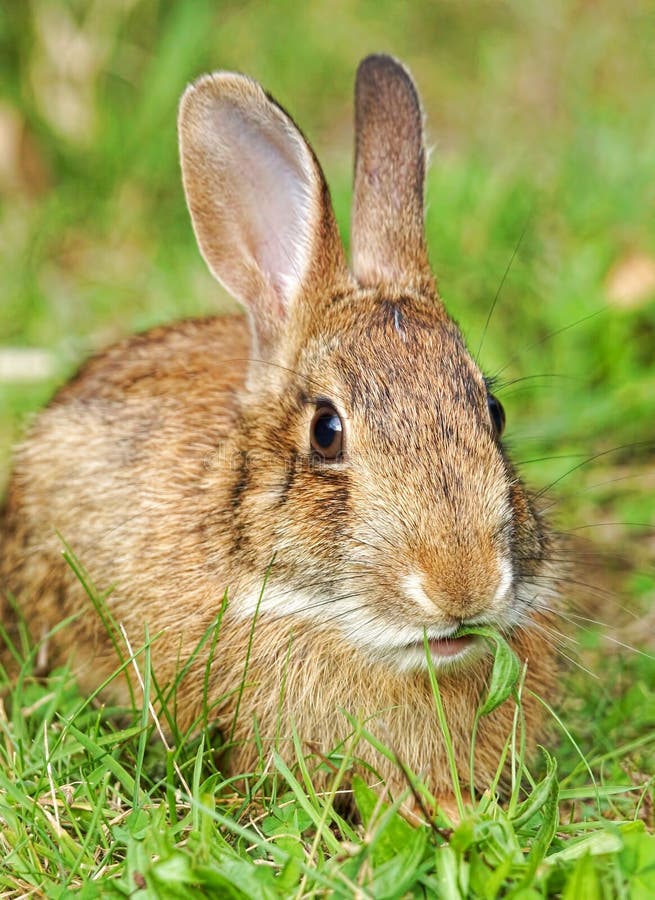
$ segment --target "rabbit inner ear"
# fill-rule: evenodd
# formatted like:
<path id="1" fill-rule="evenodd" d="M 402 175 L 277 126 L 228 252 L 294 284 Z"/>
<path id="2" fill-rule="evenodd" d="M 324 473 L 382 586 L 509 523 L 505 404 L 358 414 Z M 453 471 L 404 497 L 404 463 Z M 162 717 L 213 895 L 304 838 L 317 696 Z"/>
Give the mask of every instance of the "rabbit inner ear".
<path id="1" fill-rule="evenodd" d="M 181 102 L 179 121 L 180 148 L 184 187 L 198 243 L 212 273 L 249 311 L 260 346 L 268 343 L 288 313 L 291 305 L 312 279 L 324 279 L 345 264 L 323 177 L 310 149 L 289 117 L 266 95 L 257 83 L 241 75 L 223 73 L 202 78 L 187 90 Z"/>
<path id="2" fill-rule="evenodd" d="M 214 224 L 210 231 L 208 249 L 220 261 L 215 272 L 238 297 L 248 303 L 260 301 L 262 297 L 244 295 L 240 278 L 242 266 L 249 273 L 245 291 L 251 290 L 250 277 L 256 282 L 256 294 L 263 294 L 272 305 L 273 316 L 283 317 L 289 304 L 300 288 L 307 272 L 311 249 L 310 237 L 316 216 L 310 187 L 313 175 L 304 149 L 293 133 L 286 135 L 288 142 L 278 141 L 266 124 L 254 121 L 236 107 L 215 118 L 215 127 L 221 138 L 225 176 L 222 198 L 214 196 Z M 222 227 L 220 248 L 212 246 L 218 237 L 216 225 L 219 221 Z"/>
<path id="3" fill-rule="evenodd" d="M 389 56 L 373 55 L 363 60 L 358 69 L 355 91 L 355 132 L 356 138 L 354 195 L 352 219 L 352 263 L 355 276 L 363 286 L 390 286 L 434 290 L 434 281 L 428 260 L 424 228 L 424 202 L 425 154 L 423 142 L 422 112 L 414 83 L 402 65 Z"/>

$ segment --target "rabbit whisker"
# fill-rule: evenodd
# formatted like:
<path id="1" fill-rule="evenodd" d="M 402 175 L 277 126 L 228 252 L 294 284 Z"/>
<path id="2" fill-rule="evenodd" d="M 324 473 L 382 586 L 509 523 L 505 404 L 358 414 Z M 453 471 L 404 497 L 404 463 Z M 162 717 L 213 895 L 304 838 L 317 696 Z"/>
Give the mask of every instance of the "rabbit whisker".
<path id="1" fill-rule="evenodd" d="M 596 680 L 600 680 L 598 675 L 562 649 L 562 642 L 561 637 L 551 631 L 544 628 L 538 623 L 533 622 L 528 626 L 522 625 L 516 626 L 526 632 L 533 628 L 546 636 L 553 644 L 555 650 L 559 655 L 563 659 L 581 671 L 586 675 Z"/>
<path id="2" fill-rule="evenodd" d="M 606 305 L 576 320 L 550 332 L 540 339 L 527 347 L 523 353 L 542 345 L 558 335 L 596 317 L 610 308 Z M 519 356 L 517 353 L 500 369 L 491 377 L 495 380 L 500 377 L 501 374 L 518 360 Z"/>
<path id="3" fill-rule="evenodd" d="M 478 364 L 480 355 L 490 322 L 499 298 L 513 264 L 517 256 L 526 233 L 532 221 L 533 215 L 531 211 L 527 217 L 521 232 L 516 243 L 511 256 L 507 264 L 497 289 L 487 316 L 477 351 L 474 358 Z"/>

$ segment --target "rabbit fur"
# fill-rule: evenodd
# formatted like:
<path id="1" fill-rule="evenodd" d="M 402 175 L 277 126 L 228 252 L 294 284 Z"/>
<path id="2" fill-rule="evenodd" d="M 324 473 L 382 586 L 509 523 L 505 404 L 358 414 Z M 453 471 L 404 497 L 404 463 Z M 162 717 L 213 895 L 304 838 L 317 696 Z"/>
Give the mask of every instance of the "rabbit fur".
<path id="1" fill-rule="evenodd" d="M 185 321 L 133 336 L 89 360 L 37 418 L 16 454 L 0 524 L 0 589 L 4 627 L 14 629 L 13 596 L 35 639 L 46 642 L 48 666 L 70 662 L 84 690 L 95 690 L 120 664 L 106 625 L 62 555 L 62 538 L 70 545 L 134 649 L 142 647 L 148 625 L 153 670 L 160 686 L 171 685 L 217 618 L 226 590 L 228 599 L 210 664 L 208 640 L 189 665 L 178 692 L 177 714 L 181 730 L 198 722 L 205 707 L 233 739 L 231 771 L 250 772 L 259 762 L 253 722 L 263 746 L 293 763 L 292 727 L 320 760 L 353 731 L 343 710 L 360 720 L 441 798 L 453 790 L 424 656 L 423 633 L 429 638 L 461 779 L 468 783 L 470 737 L 475 711 L 488 682 L 492 659 L 479 639 L 450 657 L 439 653 L 463 624 L 488 623 L 505 632 L 527 670 L 522 702 L 529 747 L 543 728 L 541 707 L 529 690 L 550 698 L 558 680 L 553 647 L 544 632 L 556 603 L 553 538 L 508 458 L 490 419 L 487 383 L 439 298 L 428 259 L 424 227 L 425 157 L 421 106 L 411 76 L 395 59 L 377 54 L 361 62 L 356 82 L 356 141 L 351 268 L 346 263 L 326 183 L 314 153 L 289 116 L 250 77 L 222 72 L 202 77 L 185 91 L 179 110 L 179 136 L 184 189 L 199 247 L 211 271 L 243 306 L 247 314 Z M 475 755 L 476 785 L 484 789 L 493 778 L 516 711 L 509 700 L 480 722 Z M 334 408 L 343 428 L 343 453 L 332 461 L 313 454 L 308 437 L 318 405 Z M 398 794 L 407 786 L 398 766 L 363 741 L 355 751 Z M 126 703 L 130 667 L 106 687 L 104 695 Z M 318 786 L 330 780 L 324 766 L 316 774 Z"/>

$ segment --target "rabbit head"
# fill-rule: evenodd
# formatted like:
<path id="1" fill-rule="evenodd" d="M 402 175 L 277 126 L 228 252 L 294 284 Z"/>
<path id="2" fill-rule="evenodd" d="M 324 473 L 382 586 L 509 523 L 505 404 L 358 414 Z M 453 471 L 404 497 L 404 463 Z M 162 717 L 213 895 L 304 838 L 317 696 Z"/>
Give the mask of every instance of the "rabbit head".
<path id="1" fill-rule="evenodd" d="M 239 424 L 219 468 L 232 463 L 236 469 L 227 516 L 215 526 L 232 534 L 232 550 L 241 583 L 235 614 L 250 617 L 259 603 L 261 615 L 299 617 L 307 627 L 329 628 L 373 659 L 407 671 L 425 666 L 423 638 L 426 632 L 436 663 L 449 666 L 475 656 L 476 640 L 458 636 L 462 626 L 485 623 L 509 630 L 529 619 L 532 609 L 547 602 L 534 586 L 548 562 L 549 536 L 507 457 L 501 441 L 503 411 L 438 296 L 428 259 L 424 226 L 425 156 L 421 106 L 409 72 L 388 56 L 370 56 L 361 63 L 356 81 L 356 145 L 350 271 L 346 263 L 326 183 L 315 155 L 289 116 L 250 78 L 226 72 L 204 77 L 187 89 L 180 106 L 179 129 L 184 187 L 198 243 L 211 271 L 249 313 L 251 350 Z M 260 599 L 261 577 L 274 558 L 267 587 Z"/>

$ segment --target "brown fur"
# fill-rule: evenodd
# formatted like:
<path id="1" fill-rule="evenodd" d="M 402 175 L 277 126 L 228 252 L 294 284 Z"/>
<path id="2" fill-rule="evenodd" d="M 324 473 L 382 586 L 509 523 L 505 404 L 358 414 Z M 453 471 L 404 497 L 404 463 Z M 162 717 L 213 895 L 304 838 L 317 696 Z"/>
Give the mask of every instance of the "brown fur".
<path id="1" fill-rule="evenodd" d="M 41 414 L 17 455 L 0 528 L 0 590 L 15 593 L 35 638 L 41 638 L 68 615 L 76 619 L 48 640 L 49 663 L 71 661 L 83 687 L 91 691 L 117 668 L 116 654 L 103 624 L 61 555 L 60 533 L 68 541 L 106 602 L 135 649 L 143 644 L 145 624 L 153 636 L 152 661 L 160 685 L 171 684 L 216 617 L 226 588 L 230 595 L 210 673 L 207 701 L 220 725 L 229 730 L 245 668 L 254 608 L 268 566 L 272 566 L 253 636 L 231 763 L 236 772 L 255 765 L 254 718 L 263 741 L 292 762 L 291 724 L 308 745 L 328 754 L 351 730 L 340 709 L 370 721 L 368 726 L 441 796 L 453 791 L 426 670 L 399 671 L 385 642 L 401 630 L 447 629 L 476 618 L 505 628 L 522 660 L 528 660 L 527 686 L 549 697 L 557 680 L 552 648 L 538 630 L 548 622 L 544 599 L 526 590 L 536 582 L 551 580 L 552 541 L 497 440 L 489 420 L 485 381 L 437 297 L 427 265 L 423 227 L 423 146 L 420 107 L 407 71 L 385 56 L 363 62 L 358 78 L 354 232 L 356 280 L 346 268 L 324 178 L 312 152 L 286 114 L 251 80 L 228 73 L 205 77 L 187 91 L 181 105 L 180 129 L 184 183 L 198 241 L 209 265 L 249 310 L 250 327 L 243 316 L 183 322 L 126 340 L 88 363 Z M 472 719 L 491 667 L 489 656 L 471 656 L 468 664 L 439 676 L 462 779 L 466 781 Z M 336 463 L 318 462 L 309 455 L 308 430 L 316 404 L 329 397 L 344 422 L 345 457 Z M 476 755 L 476 784 L 488 785 L 511 727 L 514 707 L 508 702 L 481 723 Z M 196 722 L 204 706 L 206 647 L 186 673 L 178 703 L 181 728 Z M 397 768 L 363 743 L 356 749 L 398 792 L 404 784 Z M 524 712 L 531 747 L 541 730 L 540 705 L 525 693 Z M 511 561 L 513 587 L 499 597 L 503 559 Z M 243 178 L 249 164 L 264 182 L 260 197 Z M 418 601 L 404 585 L 412 572 L 423 592 Z M 125 682 L 115 679 L 108 692 L 125 698 Z M 284 247 L 294 236 L 300 249 Z"/>

